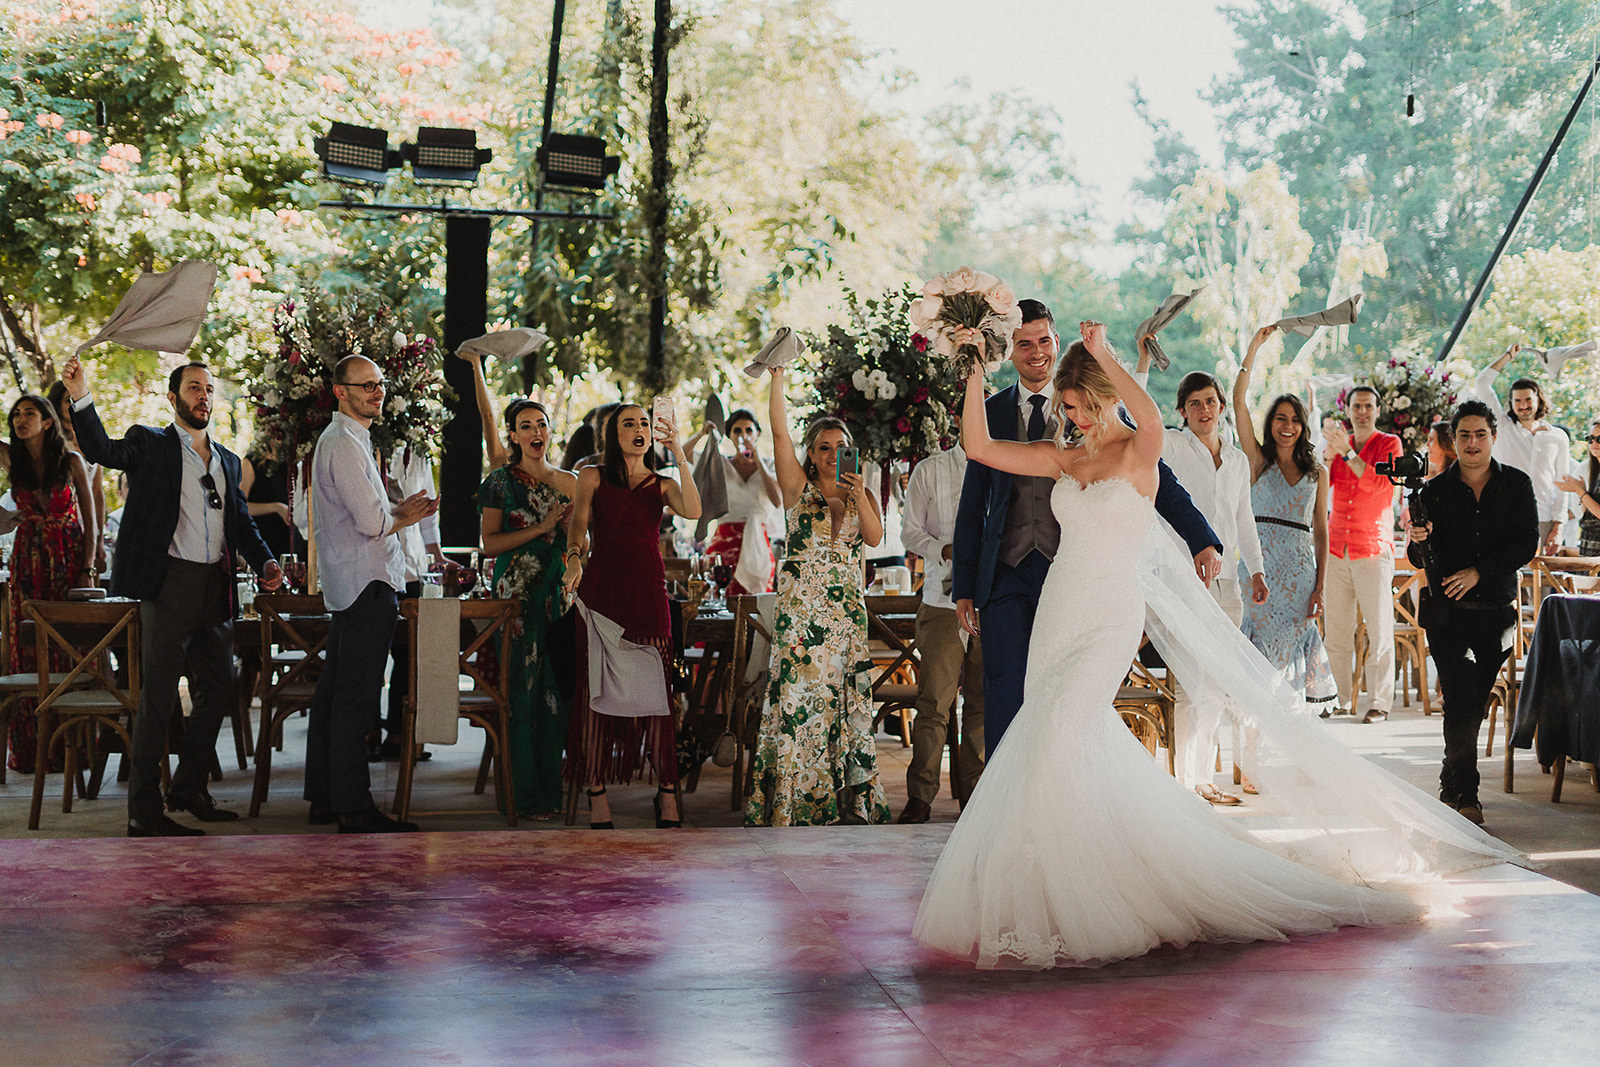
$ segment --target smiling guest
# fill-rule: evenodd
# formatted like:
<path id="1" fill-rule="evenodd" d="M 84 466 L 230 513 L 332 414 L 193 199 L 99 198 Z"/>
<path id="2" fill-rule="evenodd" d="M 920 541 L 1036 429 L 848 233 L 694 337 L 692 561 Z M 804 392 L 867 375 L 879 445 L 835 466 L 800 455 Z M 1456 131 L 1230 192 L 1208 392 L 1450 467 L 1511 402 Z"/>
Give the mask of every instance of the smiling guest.
<path id="1" fill-rule="evenodd" d="M 578 483 L 573 473 L 556 468 L 548 460 L 550 433 L 547 408 L 534 401 L 519 397 L 506 407 L 506 424 L 511 443 L 506 465 L 491 472 L 478 491 L 483 549 L 494 557 L 494 596 L 519 601 L 522 608 L 512 630 L 510 737 L 507 746 L 516 811 L 542 820 L 553 817 L 561 807 L 561 764 L 568 722 L 566 702 L 562 700 L 545 639 L 549 626 L 565 612 L 563 556 L 567 545 L 566 527 Z"/>
<path id="2" fill-rule="evenodd" d="M 236 554 L 242 554 L 272 591 L 281 583 L 279 569 L 255 527 L 240 487 L 239 457 L 211 439 L 208 430 L 215 385 L 207 366 L 192 362 L 171 372 L 167 397 L 175 418 L 165 430 L 134 425 L 121 440 L 110 441 L 95 410 L 85 367 L 74 357 L 63 371 L 85 460 L 127 472 L 129 486 L 111 581 L 111 594 L 140 600 L 142 654 L 140 706 L 133 725 L 130 760 L 127 834 L 131 837 L 202 835 L 203 831 L 174 821 L 163 810 L 161 776 L 180 677 L 187 670 L 192 701 L 179 764 L 165 796 L 165 809 L 186 811 L 204 822 L 233 821 L 238 813 L 218 808 L 205 789 L 220 725 L 235 699 L 232 606 Z"/>
<path id="3" fill-rule="evenodd" d="M 1444 758 L 1440 776 L 1440 799 L 1477 825 L 1484 822 L 1478 795 L 1477 739 L 1490 692 L 1511 646 L 1510 630 L 1516 625 L 1518 572 L 1538 551 L 1540 534 L 1536 496 L 1530 477 L 1522 471 L 1493 459 L 1498 419 L 1489 406 L 1477 400 L 1460 404 L 1450 423 L 1459 459 L 1421 489 L 1421 501 L 1430 522 L 1411 526 L 1410 560 L 1419 567 L 1432 563 L 1418 614 L 1437 670 L 1443 701 Z"/>
<path id="4" fill-rule="evenodd" d="M 1267 601 L 1249 605 L 1242 629 L 1260 651 L 1313 706 L 1330 706 L 1338 693 L 1316 618 L 1322 613 L 1328 560 L 1328 521 L 1329 471 L 1317 458 L 1305 405 L 1296 395 L 1280 394 L 1267 408 L 1259 439 L 1253 427 L 1248 401 L 1250 379 L 1256 352 L 1277 327 L 1268 325 L 1255 332 L 1234 383 L 1233 398 L 1240 445 L 1250 465 L 1252 506 L 1269 587 Z"/>
<path id="5" fill-rule="evenodd" d="M 650 469 L 646 461 L 654 440 L 665 443 L 685 474 L 690 468 L 675 428 L 666 418 L 658 419 L 653 431 L 645 411 L 637 405 L 621 405 L 605 420 L 601 462 L 578 471 L 564 558 L 566 592 L 576 595 L 585 610 L 621 626 L 623 640 L 658 648 L 669 681 L 674 650 L 659 533 L 664 506 L 688 520 L 700 517 L 700 501 L 693 479 L 685 476 L 681 484 Z M 654 803 L 657 827 L 681 827 L 676 788 L 678 777 L 675 733 L 669 700 L 635 715 L 605 714 L 592 706 L 589 682 L 587 626 L 579 633 L 577 683 L 567 742 L 568 781 L 587 787 L 592 829 L 613 829 L 606 785 L 629 783 L 643 772 L 646 760 L 653 766 L 659 787 Z"/>
<path id="6" fill-rule="evenodd" d="M 772 368 L 769 420 L 773 431 L 777 480 L 788 515 L 785 559 L 780 566 L 768 694 L 754 758 L 754 787 L 744 815 L 746 826 L 776 826 L 887 822 L 890 817 L 877 767 L 864 589 L 864 547 L 880 544 L 884 529 L 874 496 L 866 491 L 850 435 L 840 419 L 824 416 L 813 419 L 803 436 L 804 464 L 797 457 L 789 428 L 782 368 Z"/>
<path id="7" fill-rule="evenodd" d="M 1346 396 L 1351 428 L 1335 420 L 1324 424 L 1325 459 L 1329 466 L 1333 502 L 1330 521 L 1330 554 L 1326 592 L 1325 640 L 1338 688 L 1338 714 L 1355 714 L 1356 607 L 1366 620 L 1369 650 L 1364 671 L 1370 705 L 1363 722 L 1387 720 L 1394 689 L 1393 596 L 1391 588 L 1394 564 L 1392 539 L 1395 486 L 1373 468 L 1379 462 L 1391 462 L 1403 452 L 1400 438 L 1376 429 L 1380 397 L 1370 385 L 1357 385 Z"/>
<path id="8" fill-rule="evenodd" d="M 1510 419 L 1494 389 L 1499 373 L 1520 351 L 1521 344 L 1514 344 L 1476 376 L 1474 385 L 1478 398 L 1488 406 L 1502 427 L 1496 436 L 1494 458 L 1503 464 L 1518 468 L 1529 475 L 1539 507 L 1541 552 L 1552 554 L 1559 542 L 1561 522 L 1565 514 L 1565 495 L 1557 481 L 1568 473 L 1570 461 L 1570 441 L 1565 431 L 1546 420 L 1549 404 L 1539 383 L 1529 377 L 1515 380 L 1509 389 Z"/>

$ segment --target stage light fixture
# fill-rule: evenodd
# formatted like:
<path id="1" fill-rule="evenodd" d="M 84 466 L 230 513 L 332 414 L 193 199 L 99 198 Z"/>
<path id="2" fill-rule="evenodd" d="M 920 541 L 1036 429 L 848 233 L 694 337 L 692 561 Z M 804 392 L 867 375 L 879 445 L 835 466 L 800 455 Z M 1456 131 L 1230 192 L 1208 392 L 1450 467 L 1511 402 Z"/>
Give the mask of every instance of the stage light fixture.
<path id="1" fill-rule="evenodd" d="M 341 122 L 332 122 L 327 136 L 313 140 L 315 153 L 322 162 L 322 175 L 337 181 L 381 185 L 388 183 L 388 171 L 400 165 L 400 154 L 389 147 L 387 130 L 361 127 Z"/>
<path id="2" fill-rule="evenodd" d="M 415 143 L 402 144 L 401 156 L 411 163 L 413 178 L 420 184 L 476 184 L 480 168 L 492 158 L 492 150 L 476 148 L 476 131 L 467 129 L 419 127 Z"/>
<path id="3" fill-rule="evenodd" d="M 604 140 L 598 137 L 561 134 L 554 134 L 536 151 L 536 160 L 543 174 L 546 185 L 558 187 L 599 191 L 604 188 L 608 177 L 620 170 L 620 157 L 607 155 Z"/>

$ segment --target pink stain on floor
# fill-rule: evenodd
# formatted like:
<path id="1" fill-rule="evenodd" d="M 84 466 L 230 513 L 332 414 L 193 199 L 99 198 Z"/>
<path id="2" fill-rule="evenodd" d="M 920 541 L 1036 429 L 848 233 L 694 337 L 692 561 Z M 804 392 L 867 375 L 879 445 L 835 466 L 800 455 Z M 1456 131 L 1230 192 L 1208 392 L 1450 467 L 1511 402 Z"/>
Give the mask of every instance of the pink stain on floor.
<path id="1" fill-rule="evenodd" d="M 950 826 L 821 829 L 427 834 L 384 837 L 235 837 L 164 841 L 0 840 L 0 1061 L 10 1063 L 193 1062 L 633 1064 L 1390 1063 L 1504 1062 L 1534 1053 L 1545 1063 L 1586 1060 L 1600 980 L 1600 899 L 1528 872 L 1503 866 L 1461 877 L 1462 913 L 1395 930 L 1347 930 L 1283 944 L 1190 946 L 1095 970 L 985 972 L 922 950 L 909 936 L 921 890 Z"/>

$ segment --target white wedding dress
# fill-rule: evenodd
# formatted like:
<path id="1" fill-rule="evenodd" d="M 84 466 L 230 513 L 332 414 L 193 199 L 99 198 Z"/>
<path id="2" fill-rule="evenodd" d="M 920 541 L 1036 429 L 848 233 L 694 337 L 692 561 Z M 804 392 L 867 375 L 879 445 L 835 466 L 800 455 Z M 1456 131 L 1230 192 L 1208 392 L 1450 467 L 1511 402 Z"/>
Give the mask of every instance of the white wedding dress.
<path id="1" fill-rule="evenodd" d="M 1032 633 L 1024 703 L 986 769 L 938 860 L 917 915 L 913 933 L 923 945 L 988 966 L 1096 965 L 1142 954 L 1160 945 L 1277 939 L 1349 925 L 1392 924 L 1420 918 L 1426 875 L 1519 858 L 1459 816 L 1378 769 L 1340 744 L 1223 615 L 1165 536 L 1147 537 L 1155 509 L 1126 479 L 1111 479 L 1084 486 L 1063 475 L 1051 497 L 1063 534 L 1043 589 Z M 1166 773 L 1124 725 L 1111 704 L 1146 629 L 1193 697 L 1222 701 L 1235 721 L 1260 736 L 1248 768 L 1262 790 L 1248 818 L 1225 817 Z"/>

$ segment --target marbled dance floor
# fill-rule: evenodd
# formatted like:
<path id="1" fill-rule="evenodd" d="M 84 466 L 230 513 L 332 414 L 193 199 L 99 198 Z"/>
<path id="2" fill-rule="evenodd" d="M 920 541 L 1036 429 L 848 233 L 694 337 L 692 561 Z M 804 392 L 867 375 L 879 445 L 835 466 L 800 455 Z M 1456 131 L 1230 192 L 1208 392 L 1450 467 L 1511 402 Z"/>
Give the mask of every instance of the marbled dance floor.
<path id="1" fill-rule="evenodd" d="M 1600 898 L 1516 868 L 1498 867 L 1460 879 L 1465 915 L 1387 931 L 1348 930 L 1282 945 L 1193 947 L 1094 971 L 983 973 L 922 951 L 909 936 L 915 905 L 949 825 L 821 829 L 419 834 L 393 837 L 243 836 L 179 840 L 11 840 L 0 842 L 0 1063 L 171 1063 L 896 1064 L 1101 1063 L 1590 1063 L 1600 976 Z"/>

